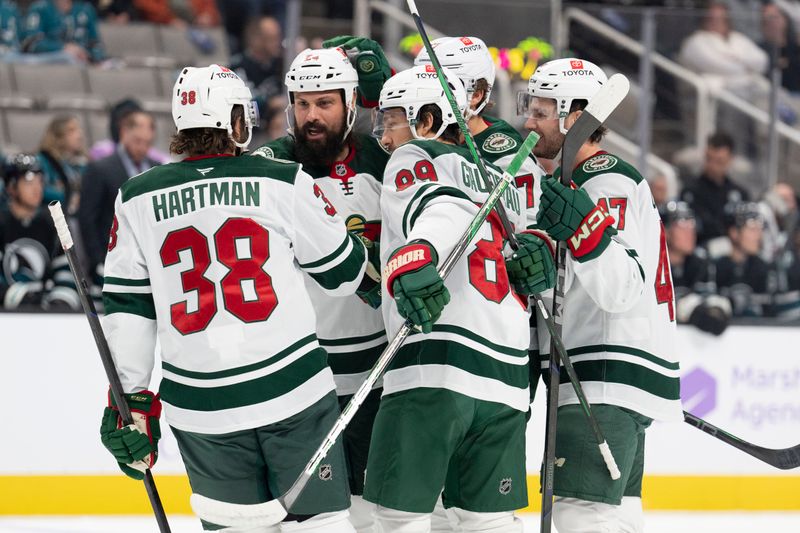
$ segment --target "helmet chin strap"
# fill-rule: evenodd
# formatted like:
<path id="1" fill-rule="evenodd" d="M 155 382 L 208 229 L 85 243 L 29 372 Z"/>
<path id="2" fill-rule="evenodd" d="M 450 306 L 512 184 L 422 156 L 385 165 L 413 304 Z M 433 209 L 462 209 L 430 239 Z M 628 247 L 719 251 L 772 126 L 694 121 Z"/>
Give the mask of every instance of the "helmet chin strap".
<path id="1" fill-rule="evenodd" d="M 420 140 L 428 141 L 437 140 L 443 133 L 448 125 L 443 122 L 439 129 L 433 137 L 423 137 L 418 134 L 416 130 L 415 124 L 409 123 L 409 127 L 411 131 L 412 135 L 415 139 Z"/>
<path id="2" fill-rule="evenodd" d="M 354 125 L 356 119 L 357 113 L 357 107 L 354 100 L 350 103 L 352 107 L 348 107 L 348 113 L 346 119 L 346 127 L 342 139 L 342 143 L 346 140 Z"/>

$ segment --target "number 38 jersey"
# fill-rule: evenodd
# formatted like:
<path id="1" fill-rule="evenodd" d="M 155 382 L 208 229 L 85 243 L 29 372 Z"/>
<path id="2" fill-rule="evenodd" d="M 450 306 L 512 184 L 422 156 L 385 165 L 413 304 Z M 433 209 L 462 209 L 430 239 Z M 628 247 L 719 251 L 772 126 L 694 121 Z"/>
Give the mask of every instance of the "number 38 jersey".
<path id="1" fill-rule="evenodd" d="M 495 214 L 492 219 L 484 223 L 446 280 L 451 299 L 430 334 L 413 333 L 394 359 L 384 377 L 384 394 L 420 387 L 444 388 L 478 399 L 502 403 L 521 411 L 528 410 L 528 349 L 529 339 L 527 301 L 510 290 L 503 254 L 503 232 Z M 381 260 L 384 265 L 397 248 L 415 240 L 425 240 L 434 246 L 441 263 L 453 249 L 490 192 L 481 182 L 477 169 L 465 148 L 432 141 L 414 140 L 400 147 L 391 156 L 384 175 L 381 208 L 383 218 Z M 520 190 L 509 186 L 502 200 L 515 226 L 519 231 L 525 227 L 525 207 Z M 404 321 L 384 285 L 382 306 L 387 331 L 391 335 L 398 331 Z M 489 171 L 496 175 L 496 168 L 489 166 Z"/>
<path id="2" fill-rule="evenodd" d="M 380 310 L 372 308 L 355 295 L 344 297 L 333 297 L 322 290 L 308 277 L 306 283 L 317 317 L 317 334 L 321 345 L 328 353 L 328 362 L 334 374 L 338 395 L 349 395 L 356 391 L 386 346 L 386 334 Z M 313 167 L 305 165 L 304 170 L 309 173 L 345 222 L 349 231 L 375 241 L 380 239 L 380 203 L 381 181 L 388 155 L 374 138 L 360 134 L 353 134 L 348 156 L 342 161 L 338 161 L 329 166 Z M 268 143 L 254 151 L 253 155 L 295 161 L 295 140 L 288 136 Z"/>
<path id="3" fill-rule="evenodd" d="M 269 424 L 287 418 L 311 405 L 334 388 L 333 378 L 315 334 L 314 312 L 304 285 L 303 270 L 329 292 L 346 295 L 355 292 L 365 269 L 365 250 L 359 239 L 351 236 L 316 184 L 299 166 L 250 157 L 214 157 L 191 159 L 154 168 L 126 182 L 119 192 L 106 262 L 103 293 L 106 313 L 103 326 L 126 393 L 147 388 L 154 361 L 156 335 L 160 341 L 163 376 L 160 389 L 168 423 L 181 430 L 209 434 L 220 434 Z"/>
<path id="4" fill-rule="evenodd" d="M 647 183 L 633 167 L 614 155 L 599 152 L 579 165 L 572 174 L 575 185 L 585 190 L 593 201 L 614 217 L 618 232 L 607 249 L 597 258 L 581 263 L 568 254 L 563 312 L 563 341 L 590 402 L 621 406 L 657 420 L 682 420 L 682 409 L 679 394 L 679 364 L 674 345 L 675 329 L 675 305 L 664 230 Z M 566 376 L 562 370 L 559 405 L 579 403 Z M 539 328 L 539 347 L 549 355 L 550 341 L 546 328 Z"/>

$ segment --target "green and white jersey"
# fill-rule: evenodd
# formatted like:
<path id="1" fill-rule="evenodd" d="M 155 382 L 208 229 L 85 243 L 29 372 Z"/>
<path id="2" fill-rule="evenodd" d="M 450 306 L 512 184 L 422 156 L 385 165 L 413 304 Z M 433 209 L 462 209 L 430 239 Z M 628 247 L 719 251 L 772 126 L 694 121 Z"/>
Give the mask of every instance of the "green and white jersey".
<path id="1" fill-rule="evenodd" d="M 308 277 L 306 282 L 317 317 L 317 333 L 320 344 L 329 353 L 329 364 L 334 374 L 337 394 L 346 395 L 355 393 L 386 346 L 386 334 L 380 309 L 373 309 L 356 296 L 333 297 L 323 291 Z M 349 231 L 375 241 L 379 241 L 381 224 L 380 204 L 381 182 L 389 155 L 373 137 L 355 133 L 347 157 L 327 167 L 303 167 L 345 221 Z M 254 151 L 252 155 L 295 161 L 295 140 L 287 136 L 266 144 Z M 378 380 L 376 388 L 382 384 Z"/>
<path id="2" fill-rule="evenodd" d="M 214 156 L 190 159 L 154 168 L 127 181 L 118 194 L 105 269 L 104 299 L 106 314 L 103 325 L 125 392 L 136 392 L 149 386 L 157 337 L 160 343 L 163 374 L 160 390 L 168 423 L 181 430 L 206 434 L 219 434 L 257 427 L 283 420 L 309 407 L 334 388 L 334 379 L 315 335 L 314 312 L 303 280 L 303 271 L 332 294 L 351 295 L 361 281 L 366 264 L 364 246 L 357 237 L 351 236 L 312 178 L 297 165 L 249 157 Z"/>
<path id="3" fill-rule="evenodd" d="M 503 171 L 507 169 L 522 144 L 523 140 L 519 133 L 505 121 L 493 117 L 481 116 L 488 128 L 474 136 L 475 143 L 482 157 Z M 527 227 L 531 228 L 535 225 L 539 199 L 541 195 L 541 181 L 545 173 L 538 163 L 535 157 L 531 154 L 524 162 L 516 176 L 514 182 L 517 187 L 522 190 L 527 214 Z"/>
<path id="4" fill-rule="evenodd" d="M 503 254 L 503 231 L 494 213 L 482 226 L 445 282 L 452 298 L 429 334 L 413 333 L 394 359 L 384 377 L 384 395 L 421 387 L 445 388 L 477 399 L 502 403 L 521 411 L 528 410 L 528 351 L 529 337 L 527 301 L 510 290 Z M 393 251 L 411 241 L 424 240 L 432 244 L 442 262 L 451 252 L 488 195 L 467 149 L 434 141 L 414 140 L 400 147 L 391 156 L 384 175 L 381 208 L 383 219 L 381 260 L 385 265 Z M 504 196 L 503 202 L 515 228 L 525 228 L 525 211 L 521 191 L 510 186 Z M 393 335 L 401 327 L 403 320 L 384 285 L 383 313 L 388 334 Z M 499 180 L 497 169 L 489 164 L 489 171 Z"/>
<path id="5" fill-rule="evenodd" d="M 683 419 L 679 391 L 679 364 L 675 346 L 675 304 L 664 230 L 647 183 L 633 167 L 618 157 L 604 152 L 599 152 L 579 165 L 574 172 L 573 181 L 614 218 L 618 233 L 600 256 L 583 263 L 576 262 L 568 253 L 563 314 L 563 340 L 589 401 L 594 404 L 611 404 L 629 409 L 656 420 L 678 421 Z M 558 404 L 574 404 L 579 402 L 563 371 Z M 542 367 L 547 368 L 550 342 L 546 328 L 539 328 L 539 345 L 545 354 Z"/>

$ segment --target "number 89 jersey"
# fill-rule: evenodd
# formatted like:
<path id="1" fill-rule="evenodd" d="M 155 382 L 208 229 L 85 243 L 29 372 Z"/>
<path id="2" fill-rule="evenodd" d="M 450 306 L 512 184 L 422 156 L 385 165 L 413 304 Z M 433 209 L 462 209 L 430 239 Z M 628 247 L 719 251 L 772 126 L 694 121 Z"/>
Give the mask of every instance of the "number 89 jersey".
<path id="1" fill-rule="evenodd" d="M 209 157 L 160 166 L 133 178 L 122 186 L 116 202 L 116 212 L 105 265 L 104 296 L 106 315 L 103 326 L 126 393 L 148 388 L 154 360 L 155 338 L 160 340 L 163 375 L 160 390 L 168 422 L 180 430 L 216 435 L 261 426 L 285 419 L 311 405 L 335 388 L 333 378 L 315 334 L 315 315 L 304 284 L 303 271 L 332 294 L 352 294 L 360 281 L 365 267 L 365 249 L 357 237 L 351 236 L 310 176 L 296 165 L 249 157 Z"/>
<path id="2" fill-rule="evenodd" d="M 528 410 L 528 354 L 529 334 L 527 301 L 515 294 L 509 285 L 503 254 L 503 234 L 499 221 L 494 214 L 481 227 L 445 282 L 452 298 L 429 334 L 413 333 L 394 359 L 384 377 L 384 394 L 420 387 L 445 388 L 477 399 L 502 403 L 521 411 Z M 414 140 L 400 147 L 391 156 L 384 175 L 381 202 L 382 221 L 381 258 L 384 265 L 396 249 L 414 240 L 425 240 L 434 246 L 441 263 L 454 248 L 490 192 L 483 184 L 466 148 L 433 141 Z M 502 200 L 517 231 L 525 229 L 525 206 L 519 190 L 512 186 L 508 188 Z M 384 285 L 382 306 L 387 332 L 392 336 L 404 322 Z M 490 167 L 494 180 L 498 179 L 497 171 Z"/>
<path id="3" fill-rule="evenodd" d="M 568 253 L 563 311 L 563 340 L 589 402 L 621 406 L 657 420 L 682 421 L 682 409 L 679 394 L 679 364 L 674 345 L 675 331 L 675 305 L 664 230 L 647 183 L 633 167 L 614 155 L 600 152 L 580 164 L 573 173 L 573 183 L 588 193 L 591 199 L 614 217 L 617 234 L 600 256 L 580 264 Z M 558 404 L 574 404 L 579 402 L 563 371 Z M 540 345 L 547 365 L 550 341 L 546 328 L 538 328 Z"/>

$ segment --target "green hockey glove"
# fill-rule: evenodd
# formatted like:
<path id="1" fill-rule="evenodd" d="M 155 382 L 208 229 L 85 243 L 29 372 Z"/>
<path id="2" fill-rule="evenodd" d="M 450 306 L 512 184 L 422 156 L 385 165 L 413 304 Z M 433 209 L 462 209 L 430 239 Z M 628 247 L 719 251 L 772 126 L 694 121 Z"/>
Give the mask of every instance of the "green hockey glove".
<path id="1" fill-rule="evenodd" d="M 531 232 L 516 234 L 520 247 L 505 262 L 509 280 L 516 293 L 526 295 L 540 293 L 554 287 L 556 275 L 552 245 L 546 240 L 546 236 L 542 237 Z"/>
<path id="2" fill-rule="evenodd" d="M 152 467 L 156 462 L 158 453 L 157 444 L 161 436 L 159 420 L 161 412 L 161 403 L 158 395 L 146 390 L 136 393 L 124 394 L 131 411 L 135 423 L 128 426 L 123 426 L 119 415 L 119 411 L 109 390 L 109 404 L 104 410 L 100 429 L 101 441 L 117 461 L 123 473 L 134 479 L 142 480 L 146 469 Z"/>
<path id="3" fill-rule="evenodd" d="M 392 255 L 384 269 L 384 275 L 390 295 L 395 299 L 399 314 L 421 328 L 423 333 L 430 333 L 435 322 L 441 315 L 443 309 L 450 300 L 450 295 L 435 267 L 437 260 L 436 253 L 430 245 L 423 241 L 417 241 L 399 248 Z"/>
<path id="4" fill-rule="evenodd" d="M 346 52 L 358 74 L 358 90 L 359 104 L 363 107 L 372 108 L 378 105 L 380 93 L 384 83 L 392 76 L 392 70 L 386 57 L 380 45 L 372 39 L 342 35 L 323 41 L 323 48 L 340 47 Z"/>
<path id="5" fill-rule="evenodd" d="M 585 190 L 566 187 L 557 180 L 550 178 L 542 181 L 542 191 L 537 218 L 537 226 L 558 241 L 565 241 L 577 261 L 584 262 L 599 256 L 607 247 L 616 231 L 613 227 L 614 219 L 599 206 L 594 204 Z"/>
<path id="6" fill-rule="evenodd" d="M 380 307 L 382 299 L 381 286 L 379 241 L 373 241 L 363 236 L 359 236 L 367 251 L 367 264 L 366 271 L 361 283 L 356 291 L 356 295 L 365 303 L 374 309 Z"/>

